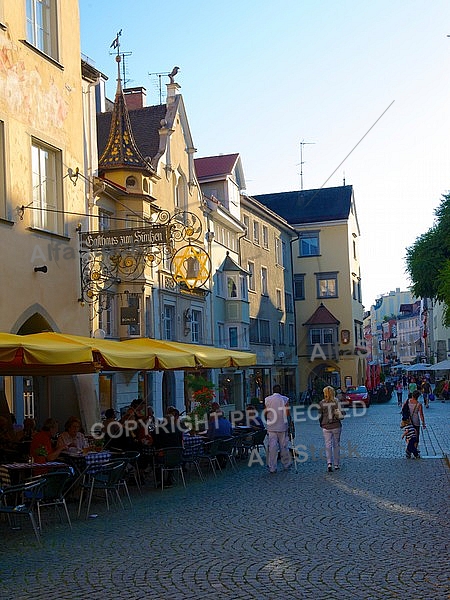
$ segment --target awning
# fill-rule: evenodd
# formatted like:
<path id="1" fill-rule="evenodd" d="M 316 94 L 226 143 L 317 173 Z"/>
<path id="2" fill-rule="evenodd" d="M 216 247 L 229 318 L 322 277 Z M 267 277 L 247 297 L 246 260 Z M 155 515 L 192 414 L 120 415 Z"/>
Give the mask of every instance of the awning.
<path id="1" fill-rule="evenodd" d="M 435 364 L 430 366 L 428 370 L 436 371 L 441 370 L 450 370 L 450 362 L 449 358 L 439 362 Z"/>
<path id="2" fill-rule="evenodd" d="M 24 336 L 5 333 L 0 333 L 0 375 L 35 374 L 47 375 L 54 374 L 60 374 L 91 373 L 97 371 L 100 365 L 95 364 L 91 348 L 88 344 L 81 341 L 52 337 L 57 334 L 46 333 L 32 334 Z"/>
<path id="3" fill-rule="evenodd" d="M 35 374 L 39 375 L 89 373 L 104 370 L 176 370 L 202 368 L 243 367 L 256 364 L 256 354 L 206 346 L 142 338 L 120 341 L 106 340 L 52 332 L 45 332 L 27 335 L 0 334 L 0 375 Z"/>
<path id="4" fill-rule="evenodd" d="M 200 345 L 177 342 L 163 342 L 168 344 L 173 348 L 193 353 L 198 364 L 204 368 L 224 368 L 235 367 L 235 368 L 252 366 L 256 364 L 256 354 L 248 352 L 234 350 L 223 348 L 218 348 L 211 346 Z"/>

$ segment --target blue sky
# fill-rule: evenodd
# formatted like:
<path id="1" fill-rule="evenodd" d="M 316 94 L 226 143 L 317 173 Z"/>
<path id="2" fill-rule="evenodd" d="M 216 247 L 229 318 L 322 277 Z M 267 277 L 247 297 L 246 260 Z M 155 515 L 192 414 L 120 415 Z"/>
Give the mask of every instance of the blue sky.
<path id="1" fill-rule="evenodd" d="M 81 49 L 109 79 L 108 96 L 113 98 L 116 82 L 116 64 L 108 46 L 121 28 L 121 51 L 133 53 L 126 59 L 128 86 L 146 86 L 148 104 L 159 104 L 158 77 L 149 73 L 169 72 L 175 64 L 181 68 L 176 80 L 180 84 L 198 157 L 238 151 L 241 156 L 249 195 L 300 189 L 300 142 L 314 142 L 303 147 L 303 189 L 343 185 L 343 180 L 354 187 L 361 236 L 361 261 L 364 305 L 368 308 L 380 294 L 409 286 L 404 263 L 405 249 L 433 224 L 434 210 L 450 187 L 450 43 L 450 4 L 447 0 L 280 0 L 173 0 L 167 3 L 141 0 L 126 3 L 115 0 L 80 0 Z M 337 167 L 367 133 L 341 167 Z"/>

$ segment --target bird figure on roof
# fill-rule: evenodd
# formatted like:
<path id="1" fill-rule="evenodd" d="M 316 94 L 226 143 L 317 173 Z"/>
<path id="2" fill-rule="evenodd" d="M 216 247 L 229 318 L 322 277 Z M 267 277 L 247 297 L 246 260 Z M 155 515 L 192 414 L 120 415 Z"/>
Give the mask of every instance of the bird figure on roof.
<path id="1" fill-rule="evenodd" d="M 174 83 L 174 78 L 180 70 L 178 66 L 176 66 L 172 69 L 171 73 L 168 74 L 170 81 L 170 83 Z"/>

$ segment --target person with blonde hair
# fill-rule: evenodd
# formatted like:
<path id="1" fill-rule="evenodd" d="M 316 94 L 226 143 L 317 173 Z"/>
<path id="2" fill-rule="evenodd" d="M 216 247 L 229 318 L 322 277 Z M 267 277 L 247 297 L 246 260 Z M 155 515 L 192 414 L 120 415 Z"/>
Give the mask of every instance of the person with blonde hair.
<path id="1" fill-rule="evenodd" d="M 336 397 L 334 388 L 331 386 L 326 386 L 323 390 L 323 398 L 320 402 L 318 407 L 319 413 L 319 423 L 322 429 L 324 438 L 328 472 L 333 471 L 333 463 L 335 471 L 340 469 L 340 440 L 342 425 L 343 414 L 341 410 L 339 402 Z"/>

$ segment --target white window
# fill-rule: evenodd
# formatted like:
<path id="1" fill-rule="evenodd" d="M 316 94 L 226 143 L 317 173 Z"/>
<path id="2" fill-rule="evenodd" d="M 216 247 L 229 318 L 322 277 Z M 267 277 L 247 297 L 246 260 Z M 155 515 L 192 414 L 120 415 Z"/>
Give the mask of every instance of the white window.
<path id="1" fill-rule="evenodd" d="M 99 294 L 99 316 L 98 321 L 99 329 L 102 329 L 107 337 L 114 335 L 113 328 L 113 307 L 114 297 L 110 294 Z"/>
<path id="2" fill-rule="evenodd" d="M 57 36 L 57 27 L 56 0 L 26 0 L 27 41 L 38 49 L 56 60 L 58 59 Z"/>
<path id="3" fill-rule="evenodd" d="M 193 343 L 200 343 L 203 337 L 202 324 L 202 314 L 200 310 L 192 309 L 191 312 L 191 339 Z"/>
<path id="4" fill-rule="evenodd" d="M 163 335 L 165 340 L 176 340 L 175 331 L 175 306 L 173 305 L 165 304 L 163 311 Z"/>
<path id="5" fill-rule="evenodd" d="M 267 226 L 263 225 L 262 228 L 262 236 L 263 248 L 268 249 L 269 247 L 269 237 L 268 230 Z"/>
<path id="6" fill-rule="evenodd" d="M 107 231 L 111 229 L 111 213 L 108 212 L 102 209 L 99 209 L 98 228 L 99 231 Z"/>
<path id="7" fill-rule="evenodd" d="M 259 224 L 257 221 L 253 221 L 253 242 L 259 246 L 260 240 Z"/>
<path id="8" fill-rule="evenodd" d="M 243 222 L 246 230 L 245 233 L 245 238 L 248 239 L 249 239 L 250 231 L 250 225 L 249 216 L 247 215 L 243 215 Z"/>
<path id="9" fill-rule="evenodd" d="M 248 286 L 249 290 L 254 291 L 255 291 L 255 267 L 254 262 L 249 261 L 247 264 L 247 269 L 249 273 L 248 280 Z"/>
<path id="10" fill-rule="evenodd" d="M 264 295 L 268 295 L 268 275 L 267 268 L 265 267 L 261 267 L 261 294 Z"/>
<path id="11" fill-rule="evenodd" d="M 275 250 L 276 264 L 282 266 L 283 264 L 282 246 L 281 239 L 277 237 L 276 239 L 275 237 Z"/>
<path id="12" fill-rule="evenodd" d="M 43 144 L 34 139 L 32 142 L 32 174 L 34 227 L 46 230 L 54 233 L 63 234 L 63 222 L 62 211 L 63 207 L 62 196 L 62 179 L 61 152 Z"/>
<path id="13" fill-rule="evenodd" d="M 280 289 L 276 289 L 276 307 L 278 310 L 282 310 L 282 293 Z"/>

